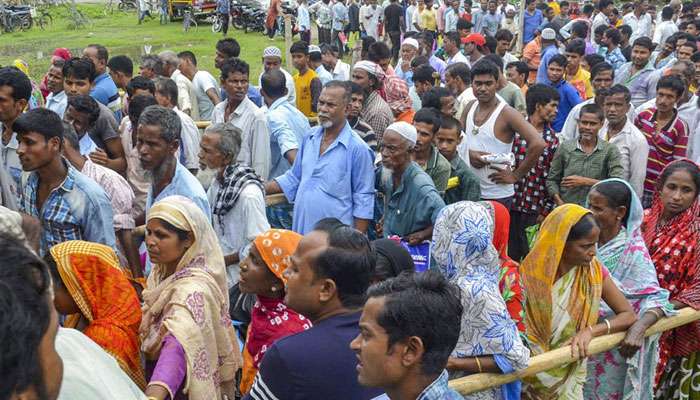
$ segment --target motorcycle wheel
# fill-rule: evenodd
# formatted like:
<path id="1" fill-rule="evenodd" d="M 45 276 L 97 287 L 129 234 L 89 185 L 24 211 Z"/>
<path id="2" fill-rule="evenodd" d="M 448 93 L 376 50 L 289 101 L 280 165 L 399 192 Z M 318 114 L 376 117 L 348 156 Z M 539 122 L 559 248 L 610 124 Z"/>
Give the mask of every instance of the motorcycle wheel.
<path id="1" fill-rule="evenodd" d="M 27 16 L 25 17 L 20 18 L 19 22 L 19 26 L 21 30 L 26 31 L 32 28 L 33 22 L 31 18 L 32 17 Z"/>
<path id="2" fill-rule="evenodd" d="M 239 19 L 233 19 L 232 24 L 235 29 L 239 30 L 243 30 L 245 27 L 244 23 Z"/>
<path id="3" fill-rule="evenodd" d="M 217 33 L 221 32 L 222 28 L 222 19 L 217 17 L 213 22 L 211 26 L 211 29 L 212 33 Z"/>

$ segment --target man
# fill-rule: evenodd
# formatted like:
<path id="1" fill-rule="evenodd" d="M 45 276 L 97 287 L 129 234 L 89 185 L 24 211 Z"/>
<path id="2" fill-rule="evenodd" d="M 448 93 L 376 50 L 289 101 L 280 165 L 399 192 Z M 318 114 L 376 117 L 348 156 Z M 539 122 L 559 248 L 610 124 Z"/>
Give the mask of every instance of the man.
<path id="1" fill-rule="evenodd" d="M 142 57 L 142 61 L 139 67 L 139 75 L 145 78 L 150 79 L 154 79 L 159 76 L 162 76 L 163 72 L 163 65 L 161 60 L 157 56 L 153 55 L 147 55 Z"/>
<path id="2" fill-rule="evenodd" d="M 215 68 L 220 70 L 223 64 L 229 59 L 239 57 L 240 53 L 240 45 L 234 38 L 223 38 L 218 41 L 215 48 L 215 60 L 214 58 Z M 263 103 L 263 100 L 257 88 L 253 85 L 249 85 L 248 94 L 249 99 L 257 106 L 261 107 Z M 222 88 L 220 91 L 220 96 L 221 100 L 225 100 L 226 96 L 226 91 Z"/>
<path id="3" fill-rule="evenodd" d="M 620 153 L 616 146 L 599 138 L 598 134 L 604 123 L 604 115 L 602 110 L 597 104 L 588 104 L 582 107 L 579 119 L 579 138 L 563 142 L 556 151 L 547 178 L 547 190 L 557 206 L 567 203 L 572 203 L 585 206 L 588 194 L 591 187 L 600 181 L 610 178 L 623 178 L 623 169 L 620 163 Z"/>
<path id="4" fill-rule="evenodd" d="M 270 46 L 264 49 L 262 58 L 263 66 L 263 72 L 261 72 L 259 80 L 260 81 L 263 73 L 272 70 L 280 70 L 285 76 L 286 84 L 288 93 L 287 95 L 290 103 L 296 105 L 297 103 L 297 97 L 294 79 L 291 74 L 281 67 L 282 57 L 282 53 L 280 49 L 274 46 Z M 318 4 L 323 4 L 323 1 L 315 3 Z"/>
<path id="5" fill-rule="evenodd" d="M 225 62 L 221 68 L 221 84 L 227 94 L 227 99 L 217 105 L 212 113 L 212 123 L 225 123 L 235 125 L 242 133 L 242 145 L 237 160 L 240 164 L 252 167 L 260 177 L 268 177 L 270 169 L 270 139 L 267 126 L 267 121 L 263 111 L 256 106 L 247 96 L 249 83 L 249 65 L 241 59 L 233 58 Z"/>
<path id="6" fill-rule="evenodd" d="M 498 5 L 497 0 L 488 0 L 488 12 L 483 17 L 483 21 L 482 30 L 477 33 L 480 33 L 493 37 L 495 36 L 500 26 L 503 15 L 499 13 L 495 13 Z"/>
<path id="7" fill-rule="evenodd" d="M 377 149 L 377 142 L 376 135 L 371 126 L 360 117 L 364 104 L 365 94 L 364 90 L 357 84 L 351 81 L 351 91 L 352 89 L 351 103 L 348 109 L 347 114 L 348 122 L 355 133 L 357 133 L 376 155 Z"/>
<path id="8" fill-rule="evenodd" d="M 585 41 L 582 39 L 574 39 L 567 44 L 564 55 L 566 56 L 567 62 L 565 74 L 565 80 L 574 87 L 582 100 L 585 100 L 594 96 L 593 89 L 590 80 L 590 72 L 581 67 L 581 61 L 585 54 Z"/>
<path id="9" fill-rule="evenodd" d="M 497 42 L 496 53 L 502 60 L 503 64 L 506 65 L 510 64 L 510 63 L 519 61 L 517 57 L 510 53 L 510 49 L 514 39 L 514 35 L 512 32 L 505 29 L 500 29 L 496 34 L 495 38 Z M 505 68 L 504 71 L 505 74 Z"/>
<path id="10" fill-rule="evenodd" d="M 554 4 L 559 6 L 560 10 L 551 21 L 552 26 L 558 31 L 572 20 L 569 16 L 569 9 L 570 5 L 568 1 L 564 0 L 558 3 L 556 2 L 549 3 L 550 5 Z"/>
<path id="11" fill-rule="evenodd" d="M 434 37 L 430 32 L 423 32 L 416 38 L 419 42 L 420 49 L 419 54 L 428 57 L 430 66 L 437 72 L 440 74 L 440 79 L 444 82 L 444 72 L 446 68 L 447 64 L 442 60 L 435 55 L 433 51 Z"/>
<path id="12" fill-rule="evenodd" d="M 384 8 L 384 28 L 388 35 L 391 42 L 391 51 L 394 64 L 398 59 L 401 40 L 401 35 L 404 30 L 404 20 L 403 16 L 404 12 L 402 7 L 399 5 L 397 0 L 389 0 L 389 5 Z"/>
<path id="13" fill-rule="evenodd" d="M 349 82 L 331 81 L 324 88 L 319 99 L 319 126 L 315 127 L 305 136 L 291 169 L 281 176 L 265 183 L 265 194 L 273 194 L 283 192 L 287 200 L 294 203 L 293 230 L 303 234 L 309 232 L 316 222 L 327 217 L 334 217 L 348 224 L 353 223 L 356 228 L 365 233 L 373 216 L 374 193 L 373 188 L 373 167 L 374 155 L 369 148 L 358 136 L 354 135 L 346 119 L 346 111 L 351 101 L 351 88 Z"/>
<path id="14" fill-rule="evenodd" d="M 332 74 L 325 68 L 322 62 L 322 54 L 321 50 L 318 46 L 314 45 L 309 45 L 308 50 L 309 51 L 308 64 L 309 68 L 315 72 L 317 76 L 320 80 L 322 85 L 323 85 L 333 80 Z"/>
<path id="15" fill-rule="evenodd" d="M 501 58 L 495 54 L 489 54 L 484 57 L 485 60 L 488 60 L 495 64 L 499 69 L 498 89 L 497 94 L 509 105 L 525 116 L 527 116 L 525 98 L 519 86 L 507 80 L 503 72 L 503 62 Z"/>
<path id="16" fill-rule="evenodd" d="M 443 47 L 445 54 L 449 57 L 446 61 L 448 67 L 456 63 L 463 63 L 469 66 L 469 61 L 462 53 L 460 47 L 461 40 L 458 32 L 452 31 L 444 34 L 444 43 Z"/>
<path id="17" fill-rule="evenodd" d="M 629 183 L 640 198 L 642 197 L 647 167 L 647 160 L 649 153 L 649 147 L 645 137 L 627 116 L 630 106 L 631 95 L 628 89 L 620 83 L 610 88 L 605 96 L 603 108 L 607 123 L 600 131 L 600 136 L 618 148 L 621 157 L 620 162 L 623 169 L 623 179 Z"/>
<path id="18" fill-rule="evenodd" d="M 86 116 L 75 115 L 71 112 L 71 107 L 67 108 L 64 119 L 73 124 L 79 135 L 87 131 L 90 139 L 94 142 L 97 148 L 89 154 L 92 161 L 121 173 L 126 170 L 126 161 L 123 149 L 119 140 L 118 125 L 112 111 L 98 101 L 99 111 L 97 120 L 91 123 L 87 121 Z M 89 94 L 94 83 L 95 70 L 94 64 L 84 59 L 73 58 L 65 63 L 63 70 L 64 82 L 64 89 L 67 95 L 69 103 L 72 97 Z"/>
<path id="19" fill-rule="evenodd" d="M 72 167 L 99 185 L 104 191 L 110 202 L 113 215 L 113 223 L 118 251 L 117 255 L 127 257 L 122 260 L 127 262 L 133 276 L 138 277 L 142 275 L 138 253 L 128 252 L 131 232 L 135 225 L 132 212 L 135 195 L 128 182 L 120 175 L 112 170 L 94 163 L 80 153 L 79 138 L 72 126 L 64 121 L 62 149 L 64 157 Z"/>
<path id="20" fill-rule="evenodd" d="M 537 4 L 535 0 L 526 0 L 526 6 L 524 14 L 524 26 L 523 37 L 524 43 L 528 43 L 532 42 L 535 38 L 535 33 L 537 29 L 542 23 L 544 21 L 544 17 L 541 11 L 536 8 Z"/>
<path id="21" fill-rule="evenodd" d="M 551 58 L 547 67 L 547 79 L 545 83 L 554 88 L 559 92 L 559 97 L 558 112 L 556 117 L 552 124 L 552 128 L 557 132 L 561 131 L 570 112 L 576 105 L 583 102 L 576 89 L 563 79 L 564 73 L 568 62 L 565 56 L 557 54 Z"/>
<path id="22" fill-rule="evenodd" d="M 164 77 L 172 79 L 176 83 L 178 95 L 177 101 L 175 104 L 181 112 L 192 117 L 193 120 L 199 120 L 199 113 L 195 90 L 193 84 L 179 69 L 180 60 L 175 52 L 167 50 L 160 53 L 159 57 L 163 63 L 163 73 Z"/>
<path id="23" fill-rule="evenodd" d="M 47 87 L 50 92 L 46 99 L 46 108 L 54 112 L 59 115 L 62 119 L 67 106 L 67 96 L 64 90 L 64 86 L 63 67 L 66 62 L 62 59 L 58 58 L 57 60 L 53 61 L 47 74 Z"/>
<path id="24" fill-rule="evenodd" d="M 634 10 L 623 17 L 623 24 L 629 26 L 632 30 L 632 35 L 630 38 L 630 43 L 634 43 L 638 38 L 643 37 L 651 38 L 653 34 L 653 24 L 651 16 L 647 12 L 648 4 L 648 0 L 637 0 L 634 4 Z"/>
<path id="25" fill-rule="evenodd" d="M 120 101 L 122 114 L 122 118 L 126 117 L 128 112 L 128 101 L 127 88 L 129 83 L 132 79 L 134 70 L 132 61 L 127 55 L 118 55 L 110 58 L 107 64 L 109 74 L 116 86 L 120 95 Z"/>
<path id="26" fill-rule="evenodd" d="M 411 97 L 413 104 L 413 109 L 418 110 L 422 108 L 422 96 L 430 90 L 436 85 L 436 71 L 429 65 L 424 64 L 414 68 L 413 74 L 414 86 L 409 89 L 409 96 Z M 461 64 L 467 66 L 463 63 L 458 63 L 454 65 L 459 65 Z"/>
<path id="27" fill-rule="evenodd" d="M 358 381 L 365 386 L 382 388 L 387 393 L 378 400 L 398 399 L 415 400 L 459 400 L 464 397 L 448 386 L 448 374 L 445 368 L 449 355 L 458 341 L 462 306 L 458 289 L 450 284 L 437 272 L 430 271 L 420 274 L 404 274 L 371 287 L 360 320 L 360 334 L 351 343 L 351 347 L 358 355 Z"/>
<path id="28" fill-rule="evenodd" d="M 61 120 L 54 112 L 44 109 L 35 109 L 21 115 L 13 124 L 19 143 L 17 151 L 23 170 L 31 173 L 23 178 L 20 205 L 21 211 L 42 221 L 40 256 L 46 254 L 51 246 L 69 240 L 84 240 L 104 244 L 116 249 L 112 208 L 105 192 L 93 181 L 78 172 L 63 159 L 61 152 L 63 137 L 63 126 Z"/>
<path id="29" fill-rule="evenodd" d="M 155 96 L 155 85 L 153 80 L 145 78 L 139 75 L 130 80 L 127 86 L 127 95 L 131 98 L 135 97 L 139 95 L 144 95 Z"/>
<path id="30" fill-rule="evenodd" d="M 98 148 L 88 133 L 94 126 L 99 117 L 100 107 L 98 102 L 88 95 L 78 95 L 71 97 L 68 101 L 68 106 L 64 120 L 70 123 L 78 136 L 79 144 L 78 148 L 81 155 L 88 155 Z"/>
<path id="31" fill-rule="evenodd" d="M 604 32 L 602 41 L 604 46 L 599 47 L 598 55 L 599 54 L 604 56 L 606 62 L 610 64 L 616 69 L 620 68 L 624 64 L 627 62 L 619 47 L 621 39 L 620 31 L 614 28 L 609 28 Z"/>
<path id="32" fill-rule="evenodd" d="M 511 219 L 509 238 L 508 253 L 514 259 L 521 260 L 528 254 L 529 250 L 526 229 L 542 221 L 547 213 L 553 208 L 553 204 L 547 193 L 546 180 L 555 153 L 559 145 L 559 141 L 551 125 L 557 114 L 557 109 L 559 101 L 559 93 L 552 87 L 542 84 L 536 84 L 530 88 L 526 97 L 528 118 L 528 122 L 533 126 L 545 143 L 545 149 L 533 168 L 527 172 L 525 176 L 515 183 L 515 192 L 513 204 L 510 211 Z M 512 149 L 515 156 L 515 166 L 518 167 L 525 159 L 527 151 L 527 141 L 516 134 Z"/>
<path id="33" fill-rule="evenodd" d="M 342 61 L 339 56 L 340 54 L 338 48 L 332 45 L 321 45 L 322 61 L 327 70 L 332 72 L 332 80 L 338 80 L 343 81 L 350 80 L 350 66 Z"/>
<path id="34" fill-rule="evenodd" d="M 439 152 L 433 143 L 434 143 L 435 136 L 440 127 L 441 116 L 438 114 L 436 109 L 427 106 L 415 113 L 413 124 L 417 133 L 416 143 L 414 144 L 412 154 L 412 160 L 431 177 L 436 188 L 442 196 L 445 192 L 450 174 L 450 164 Z"/>
<path id="35" fill-rule="evenodd" d="M 315 3 L 309 7 L 309 12 L 316 15 L 316 23 L 318 30 L 318 36 L 319 44 L 331 44 L 332 12 L 330 4 L 330 0 L 322 0 Z"/>
<path id="36" fill-rule="evenodd" d="M 107 73 L 108 51 L 104 46 L 97 44 L 91 44 L 86 47 L 83 52 L 83 56 L 89 59 L 95 67 L 95 77 L 90 94 L 96 100 L 100 103 L 108 107 L 114 114 L 116 120 L 121 121 L 121 107 L 119 94 L 116 86 L 110 75 Z"/>
<path id="37" fill-rule="evenodd" d="M 294 67 L 298 71 L 293 75 L 295 90 L 297 95 L 296 102 L 297 108 L 306 116 L 310 118 L 316 117 L 318 97 L 320 95 L 322 84 L 315 71 L 308 66 L 308 43 L 301 41 L 297 41 L 290 48 L 290 53 Z"/>
<path id="38" fill-rule="evenodd" d="M 184 51 L 177 54 L 180 61 L 178 68 L 186 78 L 191 80 L 199 113 L 200 120 L 210 120 L 215 106 L 221 102 L 219 94 L 219 90 L 215 78 L 209 72 L 197 69 L 197 61 L 195 55 L 190 51 Z"/>
<path id="39" fill-rule="evenodd" d="M 431 177 L 412 161 L 413 153 L 417 140 L 417 131 L 415 127 L 401 120 L 390 125 L 385 132 L 386 139 L 382 148 L 382 166 L 376 173 L 376 188 L 384 197 L 384 211 L 380 229 L 385 238 L 396 235 L 400 237 L 411 245 L 416 245 L 432 238 L 433 226 L 439 212 L 445 205 L 436 188 Z M 446 178 L 449 178 L 449 162 L 448 167 Z M 420 111 L 430 111 L 425 109 Z"/>
<path id="40" fill-rule="evenodd" d="M 404 39 L 401 45 L 400 58 L 395 67 L 394 70 L 395 75 L 404 80 L 408 84 L 409 88 L 413 86 L 413 71 L 410 63 L 414 60 L 418 53 L 419 47 L 418 41 L 411 37 Z"/>
<path id="41" fill-rule="evenodd" d="M 672 19 L 673 15 L 673 10 L 670 6 L 666 6 L 662 8 L 661 17 L 662 21 L 656 26 L 652 40 L 655 45 L 659 46 L 665 43 L 670 36 L 679 31 L 678 27 Z"/>
<path id="42" fill-rule="evenodd" d="M 591 81 L 595 96 L 584 101 L 575 106 L 569 113 L 563 126 L 559 133 L 562 140 L 570 140 L 578 137 L 578 120 L 581 109 L 584 105 L 596 103 L 601 109 L 603 106 L 604 93 L 613 85 L 613 81 L 615 77 L 615 72 L 610 64 L 606 62 L 601 62 L 591 69 Z M 634 115 L 631 112 L 630 114 L 634 119 Z"/>
<path id="43" fill-rule="evenodd" d="M 460 7 L 460 0 L 453 0 L 449 2 L 450 8 L 447 9 L 444 14 L 445 22 L 444 33 L 448 33 L 450 32 L 457 31 L 457 24 L 460 19 L 460 15 L 463 13 Z"/>
<path id="44" fill-rule="evenodd" d="M 266 114 L 268 128 L 270 135 L 270 172 L 265 179 L 270 180 L 282 175 L 289 170 L 294 163 L 297 153 L 305 135 L 310 129 L 308 119 L 295 107 L 288 101 L 284 74 L 278 70 L 272 70 L 263 74 L 261 92 L 268 110 Z M 290 230 L 292 226 L 293 207 L 287 202 L 267 207 L 267 217 L 271 227 Z"/>
<path id="45" fill-rule="evenodd" d="M 630 38 L 632 35 L 632 29 L 626 25 L 621 25 L 619 30 L 621 37 L 620 45 L 619 45 L 621 52 L 625 58 L 626 62 L 629 62 L 631 59 L 632 46 L 632 42 L 630 42 Z"/>
<path id="46" fill-rule="evenodd" d="M 612 14 L 615 8 L 613 0 L 600 0 L 597 6 L 599 11 L 593 19 L 590 31 L 594 33 L 599 26 L 611 26 L 610 20 L 609 18 Z"/>
<path id="47" fill-rule="evenodd" d="M 506 65 L 506 78 L 511 82 L 517 85 L 520 89 L 525 97 L 528 89 L 527 81 L 530 69 L 526 63 L 521 61 L 517 61 Z"/>
<path id="48" fill-rule="evenodd" d="M 206 168 L 216 171 L 216 176 L 207 192 L 208 201 L 212 208 L 212 224 L 222 250 L 227 271 L 229 288 L 239 281 L 240 275 L 239 264 L 241 260 L 241 251 L 259 235 L 270 229 L 265 213 L 265 204 L 262 181 L 251 168 L 241 165 L 236 161 L 241 147 L 242 132 L 231 124 L 215 123 L 206 129 L 201 141 L 201 148 L 199 153 L 200 161 Z"/>
<path id="49" fill-rule="evenodd" d="M 436 116 L 453 116 L 455 111 L 455 98 L 449 89 L 442 87 L 433 87 L 427 92 L 423 94 L 422 99 L 423 108 L 431 108 L 436 111 Z M 411 118 L 410 122 L 413 122 L 413 118 Z"/>
<path id="50" fill-rule="evenodd" d="M 388 76 L 393 74 L 393 69 L 390 64 L 392 59 L 391 50 L 384 42 L 376 42 L 369 45 L 366 55 L 366 60 L 373 62 L 380 66 L 380 67 L 387 77 Z"/>
<path id="51" fill-rule="evenodd" d="M 378 28 L 379 23 L 382 22 L 382 8 L 377 6 L 377 0 L 367 0 L 367 4 L 360 8 L 360 28 L 362 32 L 365 32 L 366 36 L 372 37 L 379 42 L 380 39 Z"/>
<path id="52" fill-rule="evenodd" d="M 357 382 L 357 358 L 348 345 L 359 333 L 358 325 L 360 312 L 375 264 L 375 257 L 370 243 L 362 233 L 336 222 L 323 230 L 317 229 L 304 236 L 290 259 L 291 265 L 284 273 L 287 280 L 285 304 L 306 317 L 313 323 L 313 328 L 278 340 L 265 352 L 254 383 L 244 400 L 270 400 L 294 397 L 306 399 L 334 399 L 343 400 L 370 399 L 379 395 L 381 391 L 361 387 Z"/>
<path id="53" fill-rule="evenodd" d="M 463 139 L 460 121 L 452 117 L 443 117 L 438 131 L 436 137 L 437 148 L 442 156 L 450 162 L 450 175 L 444 196 L 444 200 L 447 205 L 461 201 L 478 201 L 481 197 L 479 180 L 470 170 L 465 163 L 457 153 L 457 148 Z"/>
<path id="54" fill-rule="evenodd" d="M 484 24 L 484 18 L 488 12 L 488 0 L 479 0 L 479 5 L 476 9 L 472 11 L 471 16 L 471 22 L 473 23 L 473 27 L 472 31 L 475 33 L 482 33 Z"/>
<path id="55" fill-rule="evenodd" d="M 200 144 L 200 136 L 199 131 L 195 123 L 190 116 L 181 111 L 177 106 L 178 96 L 178 89 L 177 85 L 172 79 L 166 78 L 158 78 L 155 82 L 156 91 L 155 96 L 157 102 L 161 106 L 175 111 L 180 119 L 181 125 L 181 141 L 180 143 L 178 161 L 189 170 L 192 174 L 196 176 L 200 165 L 198 155 Z"/>
<path id="56" fill-rule="evenodd" d="M 546 146 L 533 127 L 525 121 L 522 115 L 496 96 L 500 71 L 496 65 L 487 60 L 482 60 L 472 68 L 472 85 L 477 101 L 471 102 L 464 111 L 461 123 L 465 128 L 465 138 L 458 150 L 461 157 L 469 162 L 470 167 L 480 181 L 482 199 L 495 200 L 503 203 L 506 207 L 510 207 L 514 193 L 512 185 L 522 178 L 535 164 Z M 484 156 L 510 153 L 516 132 L 520 134 L 528 143 L 525 159 L 517 169 L 511 170 L 511 166 L 489 162 Z"/>
<path id="57" fill-rule="evenodd" d="M 229 17 L 231 12 L 230 7 L 230 1 L 226 0 L 216 0 L 216 11 L 217 15 L 221 20 L 221 25 L 224 38 L 227 35 L 229 27 Z"/>
<path id="58" fill-rule="evenodd" d="M 468 59 L 468 64 L 471 66 L 483 57 L 484 49 L 486 42 L 484 36 L 478 33 L 472 33 L 462 40 L 464 44 L 464 52 Z"/>
<path id="59" fill-rule="evenodd" d="M 445 76 L 446 82 L 446 86 L 452 93 L 455 97 L 455 117 L 460 121 L 464 109 L 469 102 L 474 99 L 473 95 L 473 91 L 469 91 L 470 87 L 470 69 L 465 63 L 459 63 L 450 66 L 446 71 Z"/>
<path id="60" fill-rule="evenodd" d="M 551 59 L 555 56 L 559 54 L 557 46 L 556 34 L 552 28 L 544 28 L 540 36 L 541 42 L 541 53 L 538 69 L 537 67 L 536 83 L 546 83 L 548 72 L 548 66 Z"/>
<path id="61" fill-rule="evenodd" d="M 301 40 L 310 43 L 311 33 L 311 21 L 309 12 L 306 0 L 298 0 L 297 17 L 297 27 Z"/>
<path id="62" fill-rule="evenodd" d="M 649 207 L 661 172 L 671 161 L 686 157 L 688 137 L 687 125 L 678 115 L 676 104 L 687 88 L 678 76 L 665 76 L 660 79 L 657 85 L 656 105 L 641 112 L 635 120 L 635 126 L 640 129 L 646 138 L 649 145 L 649 150 L 646 176 L 644 187 L 643 206 Z"/>
<path id="63" fill-rule="evenodd" d="M 352 73 L 352 81 L 362 87 L 365 92 L 365 103 L 360 117 L 369 124 L 378 136 L 378 142 L 381 143 L 382 135 L 387 126 L 393 122 L 394 118 L 393 114 L 389 106 L 379 93 L 383 81 L 385 76 L 384 72 L 379 65 L 370 61 L 359 61 L 354 66 Z"/>

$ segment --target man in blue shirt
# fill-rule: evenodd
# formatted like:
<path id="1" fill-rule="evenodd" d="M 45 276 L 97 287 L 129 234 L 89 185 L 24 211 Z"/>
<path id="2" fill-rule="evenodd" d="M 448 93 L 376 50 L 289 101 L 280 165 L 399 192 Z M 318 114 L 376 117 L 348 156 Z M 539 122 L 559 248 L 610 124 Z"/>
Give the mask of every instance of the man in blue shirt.
<path id="1" fill-rule="evenodd" d="M 121 103 L 117 87 L 111 77 L 107 72 L 108 52 L 104 46 L 97 44 L 91 44 L 83 50 L 83 56 L 90 59 L 95 67 L 95 74 L 94 85 L 90 92 L 91 96 L 100 103 L 108 107 L 114 113 L 116 121 L 121 121 L 122 117 L 121 112 Z"/>
<path id="2" fill-rule="evenodd" d="M 360 332 L 358 325 L 360 312 L 375 264 L 375 259 L 370 243 L 364 234 L 329 218 L 301 239 L 295 252 L 291 257 L 291 265 L 285 270 L 286 284 L 285 304 L 314 322 L 311 329 L 278 340 L 265 352 L 253 385 L 243 400 L 364 400 L 373 398 L 381 394 L 380 390 L 362 387 L 357 381 L 357 357 L 350 347 L 350 343 Z M 458 320 L 454 328 L 460 330 Z"/>
<path id="3" fill-rule="evenodd" d="M 332 44 L 335 44 L 338 48 L 341 59 L 344 53 L 345 47 L 339 37 L 340 33 L 344 32 L 346 24 L 348 24 L 349 20 L 348 9 L 345 4 L 345 0 L 339 0 L 334 3 L 332 10 L 333 11 L 332 32 Z"/>
<path id="4" fill-rule="evenodd" d="M 351 101 L 351 82 L 331 81 L 323 89 L 318 101 L 319 126 L 314 128 L 305 136 L 291 169 L 281 176 L 267 182 L 264 187 L 267 194 L 283 193 L 289 202 L 294 202 L 294 213 L 293 230 L 303 234 L 309 232 L 320 219 L 334 217 L 347 224 L 351 224 L 364 233 L 373 217 L 374 203 L 374 154 L 363 140 L 353 132 L 346 119 L 346 110 Z"/>
<path id="5" fill-rule="evenodd" d="M 40 242 L 40 256 L 46 254 L 51 246 L 69 240 L 82 240 L 104 244 L 116 250 L 116 241 L 113 223 L 113 214 L 110 200 L 100 186 L 74 169 L 62 156 L 63 126 L 61 120 L 55 112 L 41 108 L 28 111 L 20 116 L 13 124 L 13 129 L 17 132 L 19 144 L 17 151 L 23 170 L 32 172 L 24 177 L 20 199 L 21 211 L 42 221 L 42 228 Z"/>
<path id="6" fill-rule="evenodd" d="M 568 62 L 565 56 L 558 54 L 551 58 L 547 67 L 547 80 L 544 82 L 558 91 L 560 98 L 557 115 L 552 123 L 552 127 L 555 132 L 561 131 L 571 110 L 582 101 L 578 91 L 570 84 L 563 79 L 564 73 Z"/>
<path id="7" fill-rule="evenodd" d="M 556 35 L 553 29 L 549 28 L 542 29 L 541 38 L 541 54 L 540 63 L 538 67 L 536 79 L 536 83 L 546 83 L 547 77 L 547 68 L 550 60 L 559 53 L 556 43 Z"/>
<path id="8" fill-rule="evenodd" d="M 524 31 L 523 35 L 524 43 L 528 43 L 535 39 L 535 32 L 542 23 L 544 21 L 544 17 L 541 10 L 537 9 L 535 0 L 526 0 L 526 8 L 524 14 Z"/>
<path id="9" fill-rule="evenodd" d="M 229 25 L 230 4 L 230 0 L 217 0 L 216 4 L 217 8 L 217 12 L 222 21 L 222 26 L 223 36 L 227 36 Z"/>
<path id="10" fill-rule="evenodd" d="M 403 274 L 372 286 L 368 289 L 368 299 L 364 306 L 359 325 L 360 333 L 351 343 L 351 348 L 359 355 L 358 380 L 363 386 L 383 388 L 388 393 L 373 400 L 403 399 L 408 400 L 462 400 L 463 396 L 448 387 L 448 375 L 445 369 L 450 353 L 456 345 L 459 337 L 461 316 L 463 311 L 458 288 L 445 280 L 439 272 L 428 271 L 420 274 Z"/>

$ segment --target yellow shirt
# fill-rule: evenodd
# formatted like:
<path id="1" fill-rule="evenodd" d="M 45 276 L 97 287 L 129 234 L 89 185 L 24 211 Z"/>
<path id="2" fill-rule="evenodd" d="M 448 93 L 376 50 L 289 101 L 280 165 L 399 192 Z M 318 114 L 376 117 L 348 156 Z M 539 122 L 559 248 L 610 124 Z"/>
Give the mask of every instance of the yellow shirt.
<path id="1" fill-rule="evenodd" d="M 590 82 L 590 73 L 579 66 L 578 72 L 573 76 L 566 76 L 566 81 L 570 83 L 577 91 L 583 100 L 591 98 L 594 96 L 593 88 Z"/>
<path id="2" fill-rule="evenodd" d="M 315 117 L 316 113 L 312 111 L 312 104 L 311 83 L 317 76 L 315 72 L 310 67 L 302 77 L 298 72 L 293 75 L 294 82 L 296 93 L 296 104 L 298 109 L 307 117 Z"/>
<path id="3" fill-rule="evenodd" d="M 421 22 L 421 27 L 426 30 L 435 32 L 437 29 L 437 22 L 436 13 L 433 8 L 427 8 L 420 12 Z"/>

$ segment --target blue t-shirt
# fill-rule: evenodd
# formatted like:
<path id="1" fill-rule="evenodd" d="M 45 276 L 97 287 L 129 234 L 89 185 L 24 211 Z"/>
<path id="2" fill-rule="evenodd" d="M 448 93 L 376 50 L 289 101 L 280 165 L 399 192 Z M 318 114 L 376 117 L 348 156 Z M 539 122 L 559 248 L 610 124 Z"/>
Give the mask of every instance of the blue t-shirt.
<path id="1" fill-rule="evenodd" d="M 554 121 L 552 123 L 552 127 L 555 132 L 561 132 L 565 122 L 571 110 L 578 104 L 582 102 L 582 100 L 576 89 L 569 83 L 562 79 L 558 83 L 554 84 L 548 80 L 545 83 L 556 89 L 559 93 L 560 98 L 558 107 L 558 111 Z"/>
<path id="2" fill-rule="evenodd" d="M 524 12 L 524 25 L 523 32 L 524 30 L 523 38 L 525 43 L 529 43 L 530 41 L 534 40 L 535 36 L 535 31 L 540 25 L 544 19 L 542 12 L 537 8 L 532 15 L 526 9 Z"/>
<path id="3" fill-rule="evenodd" d="M 375 398 L 383 393 L 381 389 L 363 387 L 358 383 L 356 370 L 357 362 L 356 354 L 350 348 L 350 343 L 359 333 L 359 325 L 360 311 L 331 317 L 318 322 L 311 329 L 286 337 L 275 342 L 265 354 L 250 392 L 245 396 L 243 400 L 270 400 L 275 399 L 298 400 L 366 400 Z"/>

